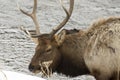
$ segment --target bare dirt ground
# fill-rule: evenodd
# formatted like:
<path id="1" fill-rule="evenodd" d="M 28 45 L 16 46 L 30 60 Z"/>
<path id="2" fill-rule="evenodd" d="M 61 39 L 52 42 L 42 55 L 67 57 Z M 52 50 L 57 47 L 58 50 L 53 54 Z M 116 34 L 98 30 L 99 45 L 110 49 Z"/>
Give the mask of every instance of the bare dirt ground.
<path id="1" fill-rule="evenodd" d="M 34 25 L 31 19 L 22 14 L 21 13 L 17 8 L 17 7 L 16 3 L 19 2 L 23 9 L 28 11 L 30 12 L 32 8 L 31 5 L 32 7 L 33 0 L 0 0 L 0 69 L 8 70 L 13 71 L 34 75 L 28 71 L 28 65 L 30 61 L 30 60 L 34 53 L 34 49 L 36 45 L 27 37 L 26 36 L 19 28 L 22 25 L 26 26 L 27 29 L 34 29 Z M 111 16 L 120 16 L 120 0 L 75 0 L 75 5 L 72 17 L 71 18 L 67 24 L 66 23 L 65 28 L 69 29 L 76 28 L 82 29 L 83 28 L 89 27 L 89 26 L 95 19 Z M 54 26 L 55 27 L 58 23 L 59 24 L 62 19 L 64 19 L 65 14 L 61 7 L 60 8 L 59 1 L 57 0 L 39 0 L 38 5 L 38 9 L 37 14 L 40 25 L 41 32 L 45 33 L 46 32 L 50 32 Z M 60 74 L 56 74 L 56 73 L 48 80 L 94 80 L 94 78 L 89 76 L 79 76 L 74 78 L 70 78 Z M 66 0 L 65 2 L 67 6 L 69 0 Z M 37 76 L 41 77 L 40 76 L 39 73 Z"/>

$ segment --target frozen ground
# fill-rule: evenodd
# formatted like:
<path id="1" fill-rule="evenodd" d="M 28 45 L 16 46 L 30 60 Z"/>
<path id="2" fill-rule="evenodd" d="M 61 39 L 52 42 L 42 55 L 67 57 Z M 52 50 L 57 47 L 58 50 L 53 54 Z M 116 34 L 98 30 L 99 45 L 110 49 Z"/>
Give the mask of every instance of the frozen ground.
<path id="1" fill-rule="evenodd" d="M 30 73 L 27 68 L 31 58 L 33 56 L 34 52 L 35 44 L 27 37 L 25 35 L 22 31 L 20 31 L 19 27 L 22 25 L 26 26 L 29 29 L 34 29 L 33 24 L 31 19 L 27 17 L 20 13 L 21 12 L 17 9 L 16 4 L 18 1 L 21 6 L 25 6 L 22 8 L 30 12 L 32 4 L 32 0 L 0 0 L 0 69 L 2 69 L 20 72 L 32 75 L 35 75 L 31 73 Z M 119 16 L 120 14 L 120 0 L 75 0 L 75 5 L 73 14 L 71 18 L 67 24 L 66 24 L 65 28 L 69 29 L 72 28 L 85 28 L 87 27 L 95 20 L 102 17 L 115 16 Z M 38 11 L 38 17 L 41 29 L 41 32 L 50 32 L 52 28 L 58 24 L 63 19 L 65 15 L 59 4 L 59 1 L 57 0 L 39 0 Z M 74 78 L 70 78 L 63 75 L 54 74 L 49 80 L 95 80 L 91 77 L 87 76 L 81 76 Z M 39 76 L 41 75 L 36 75 Z"/>

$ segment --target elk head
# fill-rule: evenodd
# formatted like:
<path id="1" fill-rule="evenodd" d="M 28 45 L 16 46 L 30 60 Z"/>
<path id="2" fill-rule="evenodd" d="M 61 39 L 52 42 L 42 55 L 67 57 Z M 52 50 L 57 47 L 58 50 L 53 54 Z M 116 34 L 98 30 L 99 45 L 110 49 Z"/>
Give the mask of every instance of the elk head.
<path id="1" fill-rule="evenodd" d="M 65 36 L 65 31 L 62 31 L 60 34 L 56 35 L 56 34 L 68 21 L 72 13 L 74 4 L 74 0 L 70 0 L 70 4 L 69 8 L 70 7 L 68 11 L 63 5 L 63 1 L 61 0 L 60 0 L 61 4 L 62 7 L 66 14 L 66 18 L 51 32 L 46 34 L 41 34 L 39 30 L 39 26 L 36 15 L 37 4 L 37 0 L 34 0 L 34 4 L 33 11 L 31 14 L 29 14 L 21 9 L 22 8 L 19 8 L 21 12 L 30 17 L 31 17 L 36 27 L 36 30 L 26 30 L 25 28 L 21 27 L 22 30 L 30 37 L 31 37 L 31 38 L 37 45 L 36 50 L 35 48 L 35 53 L 33 57 L 29 66 L 29 70 L 34 73 L 37 73 L 41 71 L 45 74 L 43 75 L 49 75 L 51 70 L 54 71 L 59 64 L 60 58 L 61 60 L 61 55 L 59 50 L 58 49 L 60 45 L 61 45 L 64 40 Z"/>

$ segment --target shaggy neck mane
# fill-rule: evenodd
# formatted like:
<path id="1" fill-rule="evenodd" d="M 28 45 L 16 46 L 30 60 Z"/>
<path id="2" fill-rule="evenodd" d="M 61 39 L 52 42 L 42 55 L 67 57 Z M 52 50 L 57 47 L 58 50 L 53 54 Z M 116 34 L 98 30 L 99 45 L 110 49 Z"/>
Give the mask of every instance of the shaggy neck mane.
<path id="1" fill-rule="evenodd" d="M 108 23 L 113 23 L 119 21 L 120 19 L 120 17 L 111 17 L 107 18 L 103 18 L 99 19 L 94 22 L 93 23 L 87 30 L 86 28 L 86 32 L 85 35 L 88 36 L 89 39 L 95 32 L 97 30 L 101 28 L 103 28 L 104 30 L 104 26 L 110 24 Z M 102 25 L 103 27 L 101 27 Z"/>

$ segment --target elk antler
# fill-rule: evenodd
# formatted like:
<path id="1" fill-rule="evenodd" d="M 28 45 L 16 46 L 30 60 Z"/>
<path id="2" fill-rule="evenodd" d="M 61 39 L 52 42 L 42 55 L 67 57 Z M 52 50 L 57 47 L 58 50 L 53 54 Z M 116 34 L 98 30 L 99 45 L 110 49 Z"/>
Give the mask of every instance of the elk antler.
<path id="1" fill-rule="evenodd" d="M 63 5 L 63 0 L 60 0 L 62 7 L 66 14 L 66 18 L 54 29 L 52 29 L 54 30 L 50 33 L 51 35 L 52 36 L 62 28 L 68 21 L 72 13 L 74 4 L 74 0 L 70 0 L 70 7 L 68 12 L 67 10 Z"/>
<path id="2" fill-rule="evenodd" d="M 35 25 L 36 29 L 36 30 L 29 31 L 22 27 L 21 28 L 24 32 L 28 32 L 27 35 L 28 33 L 30 37 L 32 37 L 32 33 L 36 34 L 37 35 L 41 34 L 40 33 L 39 26 L 36 15 L 37 4 L 37 0 L 34 0 L 34 5 L 33 10 L 31 14 L 28 13 L 23 10 L 18 6 L 20 11 L 24 14 L 32 18 L 33 21 Z"/>
<path id="3" fill-rule="evenodd" d="M 39 26 L 36 16 L 37 2 L 37 0 L 34 0 L 34 4 L 33 11 L 31 14 L 28 14 L 28 13 L 24 11 L 19 7 L 19 10 L 24 14 L 32 18 L 33 21 L 36 27 L 36 31 L 32 30 L 31 32 L 29 29 L 29 31 L 22 27 L 20 28 L 26 33 L 28 33 L 26 34 L 32 38 L 35 38 L 40 36 Z M 63 27 L 68 21 L 69 20 L 72 13 L 74 4 L 74 0 L 70 0 L 69 10 L 66 9 L 63 4 L 63 0 L 60 0 L 61 5 L 66 14 L 66 18 L 54 29 L 52 30 L 54 31 L 50 32 L 50 37 L 51 37 Z M 34 35 L 33 36 L 33 34 L 34 34 Z"/>

